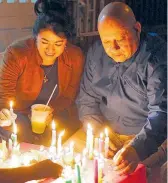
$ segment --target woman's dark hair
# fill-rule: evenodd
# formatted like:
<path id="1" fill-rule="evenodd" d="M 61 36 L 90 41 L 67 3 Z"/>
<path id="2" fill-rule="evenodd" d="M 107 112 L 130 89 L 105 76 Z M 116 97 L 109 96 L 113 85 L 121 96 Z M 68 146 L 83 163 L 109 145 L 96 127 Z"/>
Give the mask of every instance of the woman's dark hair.
<path id="1" fill-rule="evenodd" d="M 66 1 L 64 0 L 37 0 L 34 6 L 34 11 L 37 16 L 37 18 L 34 24 L 33 29 L 33 35 L 36 37 L 40 31 L 41 30 L 47 28 L 49 28 L 56 33 L 56 34 L 60 32 L 64 32 L 67 37 L 68 37 L 72 36 L 73 32 L 74 25 L 71 16 L 68 14 L 66 6 Z"/>

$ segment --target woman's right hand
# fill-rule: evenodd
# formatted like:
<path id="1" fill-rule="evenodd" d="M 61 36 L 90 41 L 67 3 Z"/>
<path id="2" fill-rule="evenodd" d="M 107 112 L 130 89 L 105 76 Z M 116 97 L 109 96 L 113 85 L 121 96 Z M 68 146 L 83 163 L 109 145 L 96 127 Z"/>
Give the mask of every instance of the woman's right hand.
<path id="1" fill-rule="evenodd" d="M 4 110 L 3 108 L 0 112 L 0 126 L 3 127 L 11 126 L 12 122 L 11 117 L 12 117 L 10 111 L 9 110 L 4 108 Z M 13 114 L 15 115 L 17 114 Z M 17 116 L 13 116 L 15 117 Z"/>

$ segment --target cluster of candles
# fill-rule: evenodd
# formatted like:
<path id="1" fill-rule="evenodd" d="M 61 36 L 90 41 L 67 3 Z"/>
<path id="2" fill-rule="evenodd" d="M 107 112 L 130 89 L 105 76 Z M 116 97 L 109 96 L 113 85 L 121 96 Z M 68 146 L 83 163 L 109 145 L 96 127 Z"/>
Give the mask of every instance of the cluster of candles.
<path id="1" fill-rule="evenodd" d="M 93 158 L 94 160 L 94 183 L 100 183 L 102 182 L 103 174 L 103 166 L 102 159 L 107 158 L 108 158 L 109 146 L 109 139 L 110 141 L 108 134 L 108 130 L 109 129 L 105 128 L 104 133 L 100 133 L 100 138 L 96 137 L 94 139 L 93 130 L 90 124 L 88 124 L 86 138 L 86 151 L 88 155 L 88 158 L 92 160 Z M 105 133 L 105 137 L 104 135 Z"/>
<path id="2" fill-rule="evenodd" d="M 65 164 L 69 164 L 66 162 L 70 162 L 69 165 L 72 166 L 74 162 L 75 164 L 76 180 L 77 183 L 81 183 L 82 181 L 81 171 L 82 173 L 86 169 L 88 162 L 89 161 L 93 163 L 94 171 L 94 183 L 101 183 L 103 178 L 104 158 L 108 158 L 109 144 L 109 140 L 108 131 L 109 130 L 105 129 L 104 133 L 101 133 L 99 138 L 95 137 L 94 139 L 93 130 L 90 124 L 88 124 L 86 138 L 86 147 L 83 151 L 82 155 L 78 156 L 75 157 L 74 152 L 74 142 L 71 142 L 68 147 L 63 149 L 62 144 L 62 138 L 64 134 L 65 131 L 61 131 L 57 137 L 56 123 L 52 120 L 52 135 L 51 144 L 49 148 L 49 153 L 54 157 L 50 157 L 50 159 L 57 161 L 62 159 Z M 20 145 L 18 142 L 17 137 L 17 125 L 15 121 L 16 119 L 15 115 L 13 111 L 13 102 L 10 102 L 10 107 L 11 119 L 13 127 L 13 132 L 10 139 L 9 140 L 8 148 L 12 155 L 12 159 L 16 164 L 16 157 L 18 156 L 17 153 L 19 153 Z M 2 151 L 4 155 L 5 153 L 6 141 L 2 141 Z M 72 183 L 72 179 L 68 179 L 65 183 Z M 0 151 L 0 156 L 2 156 L 1 153 Z"/>
<path id="3" fill-rule="evenodd" d="M 51 145 L 49 149 L 51 153 L 55 154 L 55 153 L 59 156 L 61 155 L 62 149 L 62 138 L 65 132 L 65 130 L 61 131 L 57 138 L 56 124 L 55 123 L 53 119 L 52 124 L 52 136 Z M 10 101 L 10 110 L 11 118 L 13 129 L 13 133 L 11 135 L 11 139 L 9 139 L 9 149 L 11 150 L 15 150 L 13 151 L 19 150 L 20 145 L 19 144 L 17 140 L 17 125 L 15 121 L 16 120 L 15 117 L 13 110 L 13 101 Z M 70 144 L 70 152 L 72 152 L 73 154 L 74 144 L 72 141 Z"/>
<path id="4" fill-rule="evenodd" d="M 89 159 L 93 159 L 93 156 L 97 154 L 103 154 L 105 158 L 108 158 L 109 146 L 109 141 L 108 130 L 109 129 L 105 128 L 105 137 L 104 139 L 104 134 L 102 133 L 100 133 L 100 137 L 99 138 L 95 137 L 94 139 L 93 130 L 90 124 L 88 124 L 86 140 L 86 148 L 88 153 Z"/>

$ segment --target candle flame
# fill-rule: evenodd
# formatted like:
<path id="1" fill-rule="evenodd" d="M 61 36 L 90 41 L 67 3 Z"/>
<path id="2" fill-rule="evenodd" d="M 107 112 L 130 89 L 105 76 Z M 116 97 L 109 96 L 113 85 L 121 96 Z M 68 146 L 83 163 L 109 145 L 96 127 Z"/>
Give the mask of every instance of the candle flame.
<path id="1" fill-rule="evenodd" d="M 13 106 L 13 101 L 10 101 L 10 108 L 14 107 Z"/>
<path id="2" fill-rule="evenodd" d="M 103 139 L 103 135 L 104 137 L 103 133 L 100 133 L 100 138 Z"/>
<path id="3" fill-rule="evenodd" d="M 105 128 L 105 134 L 107 138 L 108 136 L 108 130 L 109 129 Z"/>
<path id="4" fill-rule="evenodd" d="M 56 129 L 56 125 L 53 119 L 52 124 L 52 130 L 55 130 Z"/>
<path id="5" fill-rule="evenodd" d="M 60 131 L 59 137 L 62 137 L 64 135 L 65 131 L 64 129 L 61 133 Z"/>
<path id="6" fill-rule="evenodd" d="M 92 131 L 92 127 L 90 123 L 88 123 L 88 129 L 91 129 Z"/>

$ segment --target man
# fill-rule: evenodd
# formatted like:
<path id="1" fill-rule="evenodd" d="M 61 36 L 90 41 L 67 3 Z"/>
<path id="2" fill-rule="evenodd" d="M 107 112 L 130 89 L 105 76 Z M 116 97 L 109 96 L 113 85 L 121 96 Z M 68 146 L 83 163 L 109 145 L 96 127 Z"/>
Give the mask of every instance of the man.
<path id="1" fill-rule="evenodd" d="M 167 81 L 166 76 L 166 46 L 163 40 L 157 37 L 152 37 L 141 32 L 141 24 L 137 22 L 131 9 L 126 4 L 119 2 L 111 3 L 104 7 L 99 16 L 98 23 L 98 30 L 100 35 L 101 41 L 96 42 L 89 50 L 87 55 L 86 66 L 80 88 L 80 92 L 77 101 L 80 120 L 85 124 L 91 122 L 96 132 L 100 132 L 105 125 L 109 125 L 112 132 L 110 148 L 114 153 L 118 152 L 114 157 L 114 161 L 116 168 L 121 174 L 130 173 L 135 169 L 139 161 L 143 160 L 156 151 L 158 146 L 166 139 L 166 112 L 167 114 L 166 85 Z M 134 134 L 137 137 L 133 138 Z"/>

